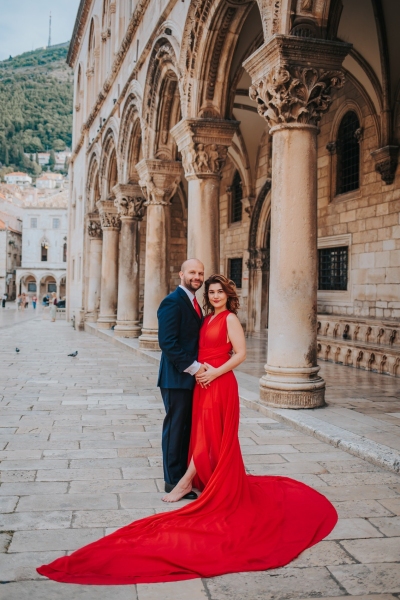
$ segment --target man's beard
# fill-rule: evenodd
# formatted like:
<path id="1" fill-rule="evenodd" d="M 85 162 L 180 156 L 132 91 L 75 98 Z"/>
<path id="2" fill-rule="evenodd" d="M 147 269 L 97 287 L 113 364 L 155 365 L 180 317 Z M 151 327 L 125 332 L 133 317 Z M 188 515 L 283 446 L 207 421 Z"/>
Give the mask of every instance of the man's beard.
<path id="1" fill-rule="evenodd" d="M 185 287 L 194 294 L 196 293 L 196 291 L 202 287 L 203 284 L 200 280 L 198 287 L 193 287 L 191 281 L 193 280 L 184 277 L 183 279 L 183 283 L 184 287 Z"/>

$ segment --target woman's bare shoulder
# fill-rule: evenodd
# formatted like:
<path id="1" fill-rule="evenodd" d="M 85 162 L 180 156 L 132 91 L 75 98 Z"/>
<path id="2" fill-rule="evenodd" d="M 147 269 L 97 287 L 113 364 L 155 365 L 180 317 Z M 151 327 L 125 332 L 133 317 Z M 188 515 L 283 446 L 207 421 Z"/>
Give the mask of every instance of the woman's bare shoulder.
<path id="1" fill-rule="evenodd" d="M 227 322 L 233 325 L 235 324 L 239 324 L 240 326 L 240 322 L 237 316 L 237 315 L 232 312 L 230 312 L 227 317 Z"/>

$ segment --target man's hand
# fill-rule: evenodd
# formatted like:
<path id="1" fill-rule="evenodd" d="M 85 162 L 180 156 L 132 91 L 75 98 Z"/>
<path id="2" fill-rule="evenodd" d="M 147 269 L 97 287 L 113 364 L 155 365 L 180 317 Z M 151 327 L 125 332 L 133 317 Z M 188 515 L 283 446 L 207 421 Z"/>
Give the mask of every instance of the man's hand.
<path id="1" fill-rule="evenodd" d="M 203 364 L 202 363 L 200 367 L 198 370 L 195 375 L 196 381 L 197 383 L 201 385 L 201 387 L 206 387 L 204 384 L 199 381 L 198 377 L 199 377 L 204 373 L 207 371 L 207 367 Z"/>

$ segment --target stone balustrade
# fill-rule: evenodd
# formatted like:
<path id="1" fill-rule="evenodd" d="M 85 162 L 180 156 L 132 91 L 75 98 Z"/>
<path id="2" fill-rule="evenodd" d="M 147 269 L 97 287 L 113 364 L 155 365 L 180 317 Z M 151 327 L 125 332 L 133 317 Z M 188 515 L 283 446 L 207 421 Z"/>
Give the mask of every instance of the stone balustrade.
<path id="1" fill-rule="evenodd" d="M 390 375 L 400 377 L 400 323 L 396 321 L 377 319 L 371 319 L 319 314 L 317 327 L 318 353 L 318 359 Z"/>

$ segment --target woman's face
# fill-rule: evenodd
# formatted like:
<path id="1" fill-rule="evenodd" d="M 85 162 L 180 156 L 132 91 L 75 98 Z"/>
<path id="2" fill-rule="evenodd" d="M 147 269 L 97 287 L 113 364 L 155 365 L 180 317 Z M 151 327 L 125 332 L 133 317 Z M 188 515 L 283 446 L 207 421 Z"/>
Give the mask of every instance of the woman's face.
<path id="1" fill-rule="evenodd" d="M 212 306 L 216 309 L 226 307 L 227 301 L 228 301 L 228 297 L 219 283 L 210 284 L 208 291 L 208 298 Z"/>

